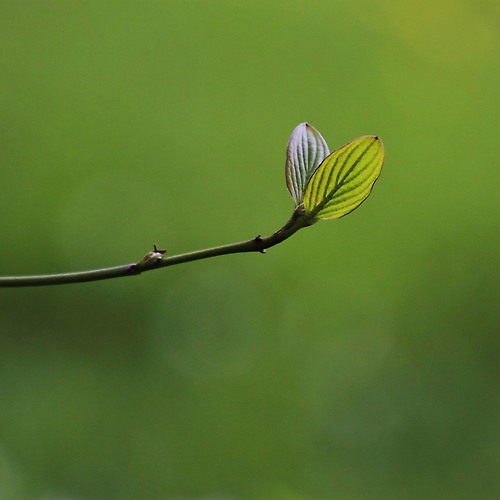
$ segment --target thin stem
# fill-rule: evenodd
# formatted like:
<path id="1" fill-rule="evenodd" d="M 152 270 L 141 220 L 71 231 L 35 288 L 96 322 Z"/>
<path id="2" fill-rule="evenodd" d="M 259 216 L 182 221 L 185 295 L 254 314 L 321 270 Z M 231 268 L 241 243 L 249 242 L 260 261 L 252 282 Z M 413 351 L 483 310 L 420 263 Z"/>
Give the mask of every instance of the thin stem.
<path id="1" fill-rule="evenodd" d="M 142 260 L 136 263 L 94 270 L 70 273 L 26 276 L 0 277 L 0 287 L 21 287 L 76 283 L 101 280 L 138 275 L 144 272 L 197 260 L 234 253 L 257 252 L 264 253 L 266 249 L 276 245 L 288 238 L 301 228 L 310 225 L 316 221 L 304 213 L 303 208 L 300 204 L 293 213 L 289 221 L 280 229 L 268 237 L 258 236 L 250 240 L 163 258 L 160 251 L 153 254 L 158 256 L 158 260 Z"/>

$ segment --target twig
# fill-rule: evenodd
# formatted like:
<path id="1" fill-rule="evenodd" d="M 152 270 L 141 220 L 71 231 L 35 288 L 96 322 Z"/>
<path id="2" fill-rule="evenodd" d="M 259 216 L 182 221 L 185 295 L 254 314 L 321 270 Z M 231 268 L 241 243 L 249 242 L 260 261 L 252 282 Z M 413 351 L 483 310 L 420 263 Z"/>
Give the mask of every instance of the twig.
<path id="1" fill-rule="evenodd" d="M 257 252 L 265 253 L 266 249 L 276 245 L 288 238 L 300 229 L 316 222 L 314 218 L 304 212 L 303 206 L 299 205 L 294 211 L 289 221 L 280 229 L 268 237 L 258 236 L 250 240 L 163 258 L 164 250 L 159 250 L 155 244 L 153 251 L 145 255 L 139 262 L 113 267 L 87 271 L 68 273 L 41 275 L 25 276 L 0 277 L 0 287 L 21 287 L 76 283 L 109 279 L 123 277 L 135 276 L 145 272 L 197 260 L 223 255 L 236 253 Z"/>

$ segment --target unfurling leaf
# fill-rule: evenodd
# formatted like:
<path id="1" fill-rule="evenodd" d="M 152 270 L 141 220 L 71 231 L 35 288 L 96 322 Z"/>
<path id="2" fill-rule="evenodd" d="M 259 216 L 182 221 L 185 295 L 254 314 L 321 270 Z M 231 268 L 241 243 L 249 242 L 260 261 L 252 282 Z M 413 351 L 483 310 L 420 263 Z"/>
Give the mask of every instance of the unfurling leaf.
<path id="1" fill-rule="evenodd" d="M 312 174 L 325 157 L 329 155 L 329 149 L 327 143 L 318 131 L 312 126 L 307 123 L 301 123 L 295 128 L 290 137 L 287 148 L 285 169 L 287 186 L 297 206 L 302 202 L 305 187 Z"/>
<path id="2" fill-rule="evenodd" d="M 336 150 L 328 156 L 324 160 L 311 177 L 304 191 L 303 201 L 306 213 L 310 213 L 317 219 L 333 219 L 341 217 L 349 213 L 359 206 L 369 195 L 375 182 L 380 175 L 384 159 L 384 148 L 381 140 L 375 136 L 363 136 L 352 141 Z"/>

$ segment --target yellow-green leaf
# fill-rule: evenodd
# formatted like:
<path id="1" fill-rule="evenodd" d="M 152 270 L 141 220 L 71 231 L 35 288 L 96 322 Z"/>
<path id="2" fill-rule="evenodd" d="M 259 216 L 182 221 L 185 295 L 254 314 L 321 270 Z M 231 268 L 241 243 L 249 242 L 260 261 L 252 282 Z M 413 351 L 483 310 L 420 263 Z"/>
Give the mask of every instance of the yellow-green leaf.
<path id="1" fill-rule="evenodd" d="M 359 206 L 369 195 L 375 182 L 380 175 L 384 159 L 384 148 L 381 140 L 375 136 L 364 136 L 354 140 L 332 152 L 318 167 L 311 177 L 305 189 L 303 201 L 306 212 L 311 214 L 318 219 L 333 219 L 341 217 L 349 213 Z"/>

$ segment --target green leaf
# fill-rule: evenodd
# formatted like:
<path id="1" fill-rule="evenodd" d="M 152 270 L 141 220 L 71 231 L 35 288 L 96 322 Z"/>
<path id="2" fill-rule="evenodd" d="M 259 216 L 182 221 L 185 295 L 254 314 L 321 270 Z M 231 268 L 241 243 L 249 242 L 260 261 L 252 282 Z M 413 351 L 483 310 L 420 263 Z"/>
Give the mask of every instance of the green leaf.
<path id="1" fill-rule="evenodd" d="M 318 131 L 312 126 L 307 123 L 301 123 L 295 128 L 290 137 L 287 148 L 286 154 L 287 156 L 285 170 L 287 186 L 297 206 L 300 202 L 301 204 L 305 187 L 313 172 L 330 152 L 327 143 Z"/>
<path id="2" fill-rule="evenodd" d="M 341 217 L 349 213 L 359 206 L 368 196 L 380 174 L 384 160 L 384 149 L 382 141 L 377 136 L 363 136 L 352 141 L 336 150 L 327 157 L 315 171 L 311 177 L 305 189 L 303 201 L 306 212 L 311 214 L 317 219 L 333 219 Z"/>

